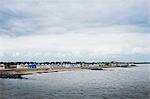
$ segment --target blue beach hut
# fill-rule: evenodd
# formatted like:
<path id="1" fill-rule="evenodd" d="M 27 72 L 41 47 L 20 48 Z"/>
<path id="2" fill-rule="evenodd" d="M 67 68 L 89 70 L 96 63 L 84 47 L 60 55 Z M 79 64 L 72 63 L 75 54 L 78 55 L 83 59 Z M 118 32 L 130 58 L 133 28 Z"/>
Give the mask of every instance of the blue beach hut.
<path id="1" fill-rule="evenodd" d="M 28 68 L 36 68 L 36 64 L 30 64 L 29 63 Z"/>

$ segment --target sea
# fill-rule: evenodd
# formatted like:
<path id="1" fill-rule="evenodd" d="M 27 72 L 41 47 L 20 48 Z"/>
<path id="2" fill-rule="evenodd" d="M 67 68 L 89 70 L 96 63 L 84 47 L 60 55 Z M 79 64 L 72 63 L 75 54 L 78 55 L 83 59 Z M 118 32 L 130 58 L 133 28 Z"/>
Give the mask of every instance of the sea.
<path id="1" fill-rule="evenodd" d="M 0 79 L 0 99 L 150 99 L 150 65 L 138 65 L 135 67 L 120 68 L 120 67 L 97 71 L 92 70 L 78 71 L 69 71 L 61 72 L 49 73 L 37 74 L 23 76 L 29 79 Z"/>

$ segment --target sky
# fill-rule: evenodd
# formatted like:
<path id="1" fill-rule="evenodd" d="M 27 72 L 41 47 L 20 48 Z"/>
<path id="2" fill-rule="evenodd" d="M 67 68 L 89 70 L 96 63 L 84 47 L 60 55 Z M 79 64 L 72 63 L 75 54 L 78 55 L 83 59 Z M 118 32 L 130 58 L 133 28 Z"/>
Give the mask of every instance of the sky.
<path id="1" fill-rule="evenodd" d="M 150 61 L 150 1 L 148 0 L 1 0 L 0 3 L 0 61 Z"/>

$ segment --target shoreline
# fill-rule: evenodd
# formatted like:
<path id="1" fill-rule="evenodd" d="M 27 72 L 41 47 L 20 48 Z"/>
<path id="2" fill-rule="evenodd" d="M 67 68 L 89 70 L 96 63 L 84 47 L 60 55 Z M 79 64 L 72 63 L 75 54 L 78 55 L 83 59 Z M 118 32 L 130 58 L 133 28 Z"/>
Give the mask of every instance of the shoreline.
<path id="1" fill-rule="evenodd" d="M 47 73 L 59 72 L 68 71 L 76 71 L 91 70 L 93 69 L 102 70 L 106 68 L 114 68 L 110 66 L 105 66 L 101 67 L 95 66 L 97 67 L 67 67 L 69 68 L 65 67 L 61 67 L 49 68 L 34 68 L 30 69 L 26 68 L 14 69 L 8 69 L 0 70 L 0 78 L 22 78 L 22 75 L 30 75 L 38 73 L 38 74 Z"/>

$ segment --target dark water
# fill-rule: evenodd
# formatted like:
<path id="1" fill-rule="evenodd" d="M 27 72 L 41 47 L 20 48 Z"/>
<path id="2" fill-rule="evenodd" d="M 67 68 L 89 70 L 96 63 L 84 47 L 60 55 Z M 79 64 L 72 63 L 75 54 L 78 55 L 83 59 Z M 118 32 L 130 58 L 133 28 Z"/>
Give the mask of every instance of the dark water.
<path id="1" fill-rule="evenodd" d="M 0 99 L 150 99 L 150 65 L 141 65 L 141 66 L 129 68 L 116 68 L 111 71 L 80 71 L 72 72 L 74 71 L 68 72 L 50 73 L 48 74 L 38 74 L 27 76 L 30 79 L 0 79 Z"/>

